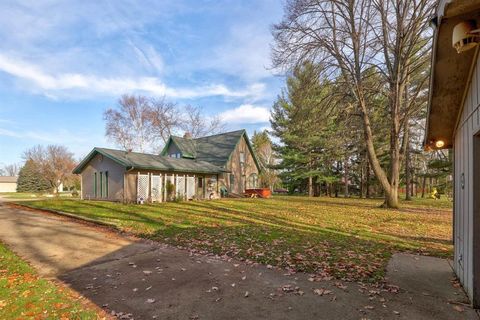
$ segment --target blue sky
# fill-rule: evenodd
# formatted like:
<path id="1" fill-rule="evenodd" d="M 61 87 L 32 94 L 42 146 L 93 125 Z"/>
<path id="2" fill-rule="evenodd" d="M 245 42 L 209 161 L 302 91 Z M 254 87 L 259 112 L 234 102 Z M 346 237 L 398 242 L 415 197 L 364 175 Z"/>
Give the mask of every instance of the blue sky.
<path id="1" fill-rule="evenodd" d="M 102 117 L 104 110 L 115 105 L 119 96 L 124 93 L 137 93 L 149 96 L 166 96 L 169 101 L 203 107 L 207 115 L 221 115 L 228 129 L 246 128 L 250 133 L 269 126 L 268 119 L 269 109 L 283 85 L 283 79 L 270 69 L 271 24 L 281 21 L 283 9 L 281 0 L 220 1 L 200 0 L 126 1 L 122 0 L 98 1 L 18 1 L 2 0 L 0 7 L 0 166 L 20 161 L 23 150 L 37 144 L 64 144 L 80 158 L 94 146 L 114 146 L 104 138 L 104 124 Z"/>

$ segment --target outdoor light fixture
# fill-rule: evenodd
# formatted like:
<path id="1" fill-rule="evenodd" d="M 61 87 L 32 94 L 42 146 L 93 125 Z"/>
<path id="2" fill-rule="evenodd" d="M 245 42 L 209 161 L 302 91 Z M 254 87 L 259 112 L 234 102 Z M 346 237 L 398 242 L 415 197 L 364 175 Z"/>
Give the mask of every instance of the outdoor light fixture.
<path id="1" fill-rule="evenodd" d="M 446 143 L 442 140 L 437 140 L 435 143 L 436 148 L 442 148 L 445 144 Z"/>
<path id="2" fill-rule="evenodd" d="M 464 52 L 477 46 L 479 42 L 480 30 L 476 28 L 476 22 L 473 20 L 469 20 L 467 21 L 463 21 L 459 23 L 453 28 L 452 41 L 452 46 L 456 49 L 458 53 Z"/>

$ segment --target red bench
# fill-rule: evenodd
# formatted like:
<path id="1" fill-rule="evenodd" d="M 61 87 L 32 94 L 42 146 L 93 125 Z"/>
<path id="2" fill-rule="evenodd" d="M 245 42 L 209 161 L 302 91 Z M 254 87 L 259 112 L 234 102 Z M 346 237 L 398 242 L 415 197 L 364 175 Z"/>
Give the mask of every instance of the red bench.
<path id="1" fill-rule="evenodd" d="M 257 188 L 253 189 L 247 189 L 245 190 L 245 194 L 247 197 L 251 197 L 256 198 L 256 197 L 265 198 L 269 198 L 271 195 L 272 194 L 270 189 L 268 188 Z"/>

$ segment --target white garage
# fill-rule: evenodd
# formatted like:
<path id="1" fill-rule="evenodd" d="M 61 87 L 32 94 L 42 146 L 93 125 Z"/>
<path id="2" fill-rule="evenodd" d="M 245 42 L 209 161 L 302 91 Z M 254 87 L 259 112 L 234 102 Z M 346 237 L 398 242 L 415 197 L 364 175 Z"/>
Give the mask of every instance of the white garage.
<path id="1" fill-rule="evenodd" d="M 7 192 L 16 192 L 17 186 L 17 181 L 18 177 L 14 176 L 0 176 L 0 193 Z"/>

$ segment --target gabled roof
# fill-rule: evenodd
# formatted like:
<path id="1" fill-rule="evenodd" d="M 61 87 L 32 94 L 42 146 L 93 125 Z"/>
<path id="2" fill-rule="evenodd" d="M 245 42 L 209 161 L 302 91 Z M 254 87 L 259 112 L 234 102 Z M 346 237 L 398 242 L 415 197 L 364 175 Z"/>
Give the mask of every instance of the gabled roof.
<path id="1" fill-rule="evenodd" d="M 188 158 L 192 158 L 192 159 L 196 158 L 196 148 L 193 139 L 184 138 L 175 136 L 170 136 L 169 140 L 173 143 L 179 148 L 181 152 L 183 157 Z M 167 154 L 163 154 L 161 155 L 165 155 Z"/>
<path id="2" fill-rule="evenodd" d="M 452 39 L 453 29 L 459 22 L 472 19 L 476 20 L 479 26 L 480 0 L 440 0 L 438 6 L 436 18 L 432 21 L 436 24 L 432 54 L 432 62 L 429 93 L 429 101 L 425 140 L 424 144 L 428 148 L 435 148 L 435 142 L 439 140 L 444 141 L 444 148 L 451 148 L 453 144 L 453 138 L 458 122 L 458 117 L 464 104 L 465 94 L 470 82 L 474 64 L 478 53 L 478 49 L 472 49 L 459 54 L 452 46 Z"/>
<path id="3" fill-rule="evenodd" d="M 233 152 L 241 140 L 243 138 L 244 138 L 259 171 L 261 170 L 258 162 L 246 132 L 244 129 L 235 131 L 198 138 L 194 139 L 171 136 L 161 154 L 163 156 L 167 155 L 167 151 L 171 143 L 174 143 L 180 150 L 183 156 L 196 155 L 193 157 L 197 160 L 206 162 L 225 168 Z"/>
<path id="4" fill-rule="evenodd" d="M 18 177 L 16 176 L 0 176 L 0 183 L 16 183 L 18 179 Z"/>
<path id="5" fill-rule="evenodd" d="M 213 164 L 203 161 L 188 159 L 180 159 L 151 154 L 132 152 L 103 148 L 94 148 L 80 164 L 74 169 L 73 173 L 80 174 L 93 157 L 99 154 L 109 158 L 127 169 L 140 169 L 166 171 L 192 173 L 220 173 L 224 171 L 223 169 Z"/>

